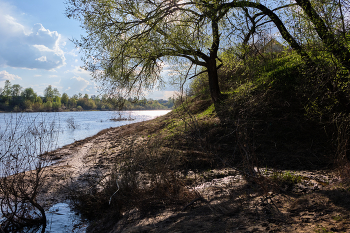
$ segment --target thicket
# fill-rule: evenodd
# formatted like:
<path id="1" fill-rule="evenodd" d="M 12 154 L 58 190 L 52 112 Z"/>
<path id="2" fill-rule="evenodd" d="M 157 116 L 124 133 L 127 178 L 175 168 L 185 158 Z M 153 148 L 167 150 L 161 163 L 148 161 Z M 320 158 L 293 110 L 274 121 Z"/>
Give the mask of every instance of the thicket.
<path id="1" fill-rule="evenodd" d="M 347 163 L 349 158 L 348 152 L 350 108 L 349 74 L 320 43 L 309 46 L 309 53 L 314 62 L 314 67 L 306 63 L 295 51 L 287 49 L 280 52 L 271 52 L 257 51 L 251 47 L 243 52 L 249 55 L 242 59 L 241 52 L 234 49 L 228 50 L 222 54 L 222 60 L 228 64 L 221 69 L 219 73 L 220 87 L 225 95 L 225 99 L 219 103 L 215 104 L 216 111 L 221 120 L 230 124 L 244 124 L 247 132 L 247 140 L 254 142 L 254 151 L 260 151 L 266 148 L 269 140 L 271 144 L 286 142 L 290 148 L 286 150 L 286 145 L 278 149 L 290 153 L 301 152 L 300 148 L 305 147 L 308 142 L 310 149 L 319 146 L 319 151 L 314 155 L 317 161 L 323 165 L 336 163 L 341 164 Z M 190 92 L 193 97 L 204 99 L 210 98 L 206 74 L 202 74 L 193 81 L 190 87 Z M 275 151 L 271 157 L 277 156 L 278 150 Z M 265 153 L 272 150 L 268 149 Z"/>
<path id="2" fill-rule="evenodd" d="M 44 171 L 46 167 L 52 163 L 52 160 L 48 153 L 56 148 L 56 144 L 59 131 L 56 127 L 54 118 L 51 122 L 47 122 L 39 116 L 31 117 L 18 114 L 5 119 L 5 124 L 0 127 L 0 204 L 1 202 L 0 211 L 1 216 L 0 225 L 0 232 L 37 232 L 42 225 L 41 233 L 45 231 L 47 221 L 44 206 L 45 204 L 38 200 L 38 196 L 41 194 L 46 177 Z"/>

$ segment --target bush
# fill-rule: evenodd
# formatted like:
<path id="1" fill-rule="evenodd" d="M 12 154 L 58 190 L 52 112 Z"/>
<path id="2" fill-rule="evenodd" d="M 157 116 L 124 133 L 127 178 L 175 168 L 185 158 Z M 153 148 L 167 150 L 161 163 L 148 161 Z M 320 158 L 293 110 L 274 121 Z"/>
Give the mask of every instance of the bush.
<path id="1" fill-rule="evenodd" d="M 21 114 L 22 115 L 11 115 L 11 117 L 6 119 L 6 130 L 1 132 L 0 137 L 1 146 L 0 151 L 1 156 L 0 165 L 1 170 L 0 179 L 0 189 L 1 195 L 0 197 L 2 217 L 0 227 L 1 232 L 15 232 L 25 226 L 39 225 L 43 224 L 45 230 L 46 222 L 46 218 L 45 211 L 41 204 L 37 201 L 37 197 L 41 190 L 43 182 L 45 179 L 43 172 L 45 168 L 50 162 L 50 157 L 48 153 L 53 147 L 57 138 L 57 132 L 54 122 L 50 123 L 44 122 L 38 118 L 32 119 Z"/>

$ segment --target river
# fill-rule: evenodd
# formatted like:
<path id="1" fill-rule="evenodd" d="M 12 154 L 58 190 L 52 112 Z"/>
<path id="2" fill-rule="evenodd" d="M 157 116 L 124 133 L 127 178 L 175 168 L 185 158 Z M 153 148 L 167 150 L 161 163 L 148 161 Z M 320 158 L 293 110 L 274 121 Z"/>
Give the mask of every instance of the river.
<path id="1" fill-rule="evenodd" d="M 112 127 L 117 127 L 137 122 L 146 121 L 168 113 L 170 110 L 147 110 L 143 111 L 123 111 L 119 112 L 113 111 L 64 112 L 17 113 L 0 113 L 0 138 L 4 133 L 8 135 L 16 133 L 19 135 L 24 133 L 28 136 L 31 135 L 41 127 L 41 130 L 48 131 L 54 134 L 52 145 L 50 145 L 51 149 L 55 149 L 82 139 L 95 135 L 100 131 Z M 125 120 L 118 121 L 118 119 L 123 119 Z"/>
<path id="2" fill-rule="evenodd" d="M 124 111 L 120 112 L 108 111 L 79 112 L 19 113 L 0 113 L 0 177 L 5 177 L 14 174 L 10 168 L 16 165 L 16 173 L 31 170 L 38 160 L 35 160 L 36 156 L 44 152 L 56 149 L 63 146 L 94 135 L 100 131 L 112 127 L 117 127 L 137 122 L 149 120 L 165 114 L 170 110 L 152 110 L 150 111 Z M 67 203 L 57 203 L 46 212 L 48 224 L 45 230 L 46 233 L 57 232 L 85 232 L 87 223 L 81 220 L 79 215 L 72 211 Z M 37 229 L 28 229 L 24 232 L 42 232 L 41 228 Z M 0 214 L 0 223 L 4 220 Z"/>

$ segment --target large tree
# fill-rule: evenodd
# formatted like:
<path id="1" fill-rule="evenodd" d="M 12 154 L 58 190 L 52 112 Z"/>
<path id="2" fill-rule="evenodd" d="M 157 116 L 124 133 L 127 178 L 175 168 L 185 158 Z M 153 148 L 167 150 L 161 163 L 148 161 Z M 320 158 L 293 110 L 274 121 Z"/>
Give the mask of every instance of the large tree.
<path id="1" fill-rule="evenodd" d="M 217 69 L 218 65 L 218 53 L 220 40 L 219 29 L 219 20 L 224 16 L 223 12 L 197 8 L 193 2 L 170 1 L 109 1 L 105 0 L 97 1 L 69 0 L 70 6 L 67 10 L 68 16 L 77 18 L 82 20 L 83 26 L 88 35 L 75 43 L 85 52 L 85 68 L 91 71 L 96 79 L 107 82 L 120 91 L 124 90 L 128 93 L 134 89 L 138 93 L 144 89 L 151 89 L 162 81 L 160 73 L 164 64 L 186 64 L 190 62 L 195 65 L 205 67 L 208 73 L 210 91 L 214 101 L 220 100 L 221 94 L 218 83 Z"/>
<path id="2" fill-rule="evenodd" d="M 10 100 L 9 99 L 12 93 L 12 86 L 9 80 L 6 80 L 5 83 L 4 88 L 2 94 L 5 98 L 6 100 Z"/>
<path id="3" fill-rule="evenodd" d="M 12 94 L 10 94 L 14 97 L 16 97 L 20 96 L 21 92 L 21 91 L 23 88 L 18 84 L 14 84 L 12 87 Z"/>
<path id="4" fill-rule="evenodd" d="M 29 100 L 33 103 L 36 102 L 37 96 L 37 95 L 32 88 L 26 88 L 22 93 L 22 95 L 25 100 Z"/>
<path id="5" fill-rule="evenodd" d="M 64 93 L 62 94 L 61 103 L 64 104 L 67 108 L 68 106 L 69 98 L 68 94 Z"/>
<path id="6" fill-rule="evenodd" d="M 50 85 L 46 88 L 45 88 L 44 92 L 44 96 L 46 99 L 47 102 L 48 100 L 51 101 L 56 97 L 60 97 L 61 96 L 57 88 L 52 88 L 52 86 Z"/>
<path id="7" fill-rule="evenodd" d="M 312 5 L 309 0 L 298 0 L 285 5 L 273 4 L 269 6 L 258 1 L 194 0 L 143 0 L 133 1 L 123 0 L 119 1 L 101 0 L 68 0 L 67 15 L 82 21 L 82 27 L 87 31 L 87 36 L 75 41 L 76 45 L 81 48 L 84 53 L 85 68 L 92 72 L 93 76 L 107 86 L 126 91 L 148 89 L 152 89 L 154 85 L 162 81 L 160 74 L 164 64 L 180 64 L 191 68 L 186 72 L 194 71 L 194 75 L 198 74 L 196 66 L 205 67 L 200 72 L 207 72 L 211 96 L 214 102 L 222 98 L 218 81 L 218 70 L 222 64 L 219 55 L 220 51 L 228 46 L 227 42 L 232 34 L 229 30 L 230 23 L 235 22 L 233 11 L 242 11 L 250 18 L 252 25 L 258 17 L 266 18 L 266 22 L 259 24 L 271 23 L 278 29 L 283 39 L 309 63 L 313 65 L 312 59 L 285 26 L 277 12 L 292 6 L 298 6 L 315 26 L 315 30 L 322 41 L 346 69 L 350 69 L 349 61 L 350 57 L 349 49 L 335 37 L 334 33 L 325 27 L 325 22 Z M 254 29 L 244 40 L 254 36 L 255 24 Z M 251 15 L 252 9 L 258 12 Z"/>

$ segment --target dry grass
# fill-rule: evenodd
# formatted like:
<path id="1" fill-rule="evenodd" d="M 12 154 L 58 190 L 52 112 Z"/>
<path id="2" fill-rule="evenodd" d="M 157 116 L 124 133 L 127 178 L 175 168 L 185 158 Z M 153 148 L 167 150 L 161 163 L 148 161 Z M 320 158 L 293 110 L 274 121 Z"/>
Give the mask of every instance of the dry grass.
<path id="1" fill-rule="evenodd" d="M 140 231 L 171 232 L 179 231 L 188 232 L 223 232 L 234 229 L 239 232 L 252 231 L 256 228 L 261 232 L 269 231 L 292 232 L 304 230 L 302 221 L 310 221 L 306 231 L 318 230 L 317 224 L 331 230 L 331 218 L 343 210 L 341 217 L 350 214 L 348 206 L 341 198 L 347 198 L 348 190 L 343 186 L 341 190 L 332 184 L 322 189 L 312 189 L 311 182 L 300 181 L 306 188 L 294 189 L 299 183 L 298 177 L 287 173 L 284 169 L 295 170 L 324 168 L 327 164 L 327 154 L 324 133 L 311 122 L 298 119 L 299 115 L 294 115 L 289 112 L 284 116 L 267 117 L 261 118 L 270 108 L 283 109 L 284 104 L 256 105 L 265 99 L 255 98 L 241 105 L 242 112 L 231 111 L 227 106 L 232 105 L 234 100 L 229 98 L 220 106 L 215 106 L 200 98 L 196 98 L 171 113 L 151 121 L 124 126 L 113 130 L 107 130 L 94 139 L 93 148 L 99 148 L 87 156 L 85 162 L 96 161 L 85 178 L 89 185 L 78 189 L 73 185 L 70 194 L 77 208 L 92 220 L 89 232 L 122 232 L 125 228 L 131 232 Z M 268 168 L 273 171 L 282 171 L 274 177 L 263 172 L 262 168 Z M 318 217 L 328 208 L 330 212 L 325 214 L 325 218 Z M 348 226 L 348 222 L 343 220 L 341 229 Z M 90 140 L 75 143 L 82 146 Z M 303 213 L 312 216 L 304 220 Z M 92 178 L 103 170 L 107 172 Z M 221 180 L 227 180 L 224 186 L 220 184 Z M 208 230 L 200 227 L 206 226 Z"/>

